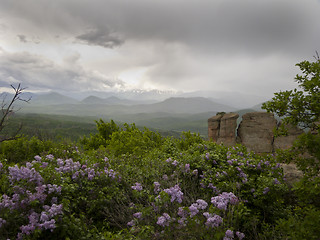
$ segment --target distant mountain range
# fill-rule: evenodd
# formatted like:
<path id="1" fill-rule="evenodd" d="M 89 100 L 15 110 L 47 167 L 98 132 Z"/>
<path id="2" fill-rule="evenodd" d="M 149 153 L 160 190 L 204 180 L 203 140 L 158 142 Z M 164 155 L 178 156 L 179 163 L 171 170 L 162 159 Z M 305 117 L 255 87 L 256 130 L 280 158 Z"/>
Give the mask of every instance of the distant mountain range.
<path id="1" fill-rule="evenodd" d="M 192 114 L 206 112 L 218 112 L 223 111 L 228 112 L 236 110 L 235 108 L 223 104 L 217 103 L 207 98 L 198 97 L 192 98 L 183 98 L 181 97 L 169 98 L 163 101 L 152 103 L 153 102 L 140 104 L 140 102 L 124 99 L 120 99 L 115 97 L 111 97 L 103 99 L 93 96 L 88 97 L 81 101 L 78 101 L 62 95 L 54 93 L 49 93 L 51 94 L 35 97 L 27 104 L 23 102 L 19 103 L 22 107 L 21 111 L 25 112 L 53 114 L 80 115 L 78 116 L 100 116 L 125 114 L 148 113 L 154 113 L 158 112 L 169 113 L 185 113 Z"/>
<path id="2" fill-rule="evenodd" d="M 258 96 L 253 94 L 246 94 L 234 92 L 208 91 L 204 91 L 186 92 L 186 93 L 170 91 L 150 90 L 149 91 L 136 89 L 136 90 L 112 92 L 98 92 L 94 91 L 88 92 L 65 92 L 55 93 L 57 92 L 36 93 L 24 92 L 23 95 L 27 98 L 32 97 L 32 102 L 35 104 L 48 104 L 52 105 L 61 104 L 75 104 L 79 103 L 92 104 L 113 104 L 128 105 L 147 104 L 160 102 L 170 98 L 197 98 L 199 97 L 209 99 L 215 103 L 233 107 L 235 109 L 239 109 L 250 108 L 259 103 L 269 100 L 262 96 Z"/>
<path id="3" fill-rule="evenodd" d="M 253 102 L 253 106 L 241 109 L 224 103 L 217 100 L 219 96 L 212 97 L 212 94 L 203 94 L 203 98 L 192 94 L 184 94 L 177 96 L 171 96 L 161 101 L 159 96 L 148 100 L 145 98 L 139 99 L 137 92 L 135 98 L 127 98 L 121 97 L 115 93 L 115 95 L 108 94 L 97 96 L 91 95 L 78 99 L 54 92 L 40 94 L 30 93 L 24 93 L 22 98 L 32 98 L 29 103 L 21 102 L 16 103 L 17 109 L 20 109 L 18 113 L 27 114 L 41 114 L 73 116 L 81 121 L 88 118 L 97 120 L 100 118 L 107 120 L 112 119 L 119 122 L 135 123 L 139 125 L 161 130 L 179 132 L 189 130 L 195 132 L 199 132 L 205 137 L 207 133 L 207 119 L 219 112 L 235 112 L 239 113 L 240 117 L 246 112 L 261 111 L 260 106 L 257 102 Z M 149 94 L 149 98 L 153 94 L 164 94 L 154 92 Z M 7 94 L 8 101 L 13 95 Z"/>
<path id="4" fill-rule="evenodd" d="M 82 100 L 81 103 L 86 104 L 102 104 L 125 105 L 134 105 L 148 103 L 153 103 L 158 102 L 155 100 L 136 100 L 122 99 L 115 96 L 111 96 L 106 98 L 103 98 L 95 96 L 89 96 Z"/>
<path id="5" fill-rule="evenodd" d="M 125 96 L 135 95 L 135 99 L 129 98 L 122 98 L 116 95 L 111 95 L 107 94 L 107 97 L 102 97 L 90 95 L 82 99 L 77 99 L 54 92 L 50 92 L 48 93 L 39 94 L 31 93 L 23 93 L 23 97 L 27 98 L 31 97 L 30 103 L 19 102 L 18 104 L 22 106 L 22 111 L 26 112 L 55 114 L 61 114 L 85 116 L 100 116 L 125 114 L 148 113 L 154 113 L 158 112 L 167 113 L 183 113 L 194 114 L 206 112 L 210 112 L 214 113 L 223 111 L 226 112 L 236 111 L 242 109 L 219 101 L 219 98 L 207 97 L 196 97 L 192 94 L 183 94 L 179 96 L 171 97 L 167 98 L 164 100 L 151 99 L 147 100 L 144 96 L 139 100 L 137 91 Z M 247 109 L 255 110 L 259 110 L 261 105 L 253 102 L 252 106 Z M 148 95 L 150 97 L 155 94 L 167 94 L 169 93 L 153 92 L 149 92 Z M 205 96 L 213 96 L 208 92 L 202 94 Z M 7 99 L 10 99 L 13 95 L 7 94 Z M 144 91 L 142 94 L 146 94 Z"/>

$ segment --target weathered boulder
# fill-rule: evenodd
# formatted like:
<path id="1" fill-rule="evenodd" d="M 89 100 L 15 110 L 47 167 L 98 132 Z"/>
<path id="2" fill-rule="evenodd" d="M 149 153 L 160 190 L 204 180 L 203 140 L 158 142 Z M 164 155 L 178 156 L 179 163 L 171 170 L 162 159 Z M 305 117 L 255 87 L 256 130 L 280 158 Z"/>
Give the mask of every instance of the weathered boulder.
<path id="1" fill-rule="evenodd" d="M 222 115 L 217 115 L 208 119 L 208 135 L 209 139 L 215 142 L 219 141 L 218 140 L 220 129 L 220 121 L 222 117 Z"/>
<path id="2" fill-rule="evenodd" d="M 285 127 L 287 131 L 287 135 L 285 136 L 278 136 L 274 138 L 274 150 L 281 149 L 287 149 L 291 147 L 292 147 L 293 143 L 297 138 L 297 137 L 303 133 L 303 130 L 293 125 L 286 125 Z M 279 126 L 281 126 L 280 124 Z"/>
<path id="3" fill-rule="evenodd" d="M 273 130 L 277 127 L 277 122 L 272 113 L 262 112 L 250 112 L 252 113 L 247 113 L 242 116 L 242 121 L 239 126 L 238 131 L 238 142 L 240 142 L 247 147 L 249 151 L 253 151 L 257 153 L 269 153 L 273 152 L 273 141 L 274 137 Z"/>
<path id="4" fill-rule="evenodd" d="M 292 187 L 294 183 L 300 180 L 303 176 L 303 172 L 297 168 L 297 166 L 293 163 L 289 163 L 291 164 L 281 164 L 281 166 L 283 169 L 284 176 L 286 180 L 286 181 L 290 187 Z"/>
<path id="5" fill-rule="evenodd" d="M 236 136 L 237 120 L 239 116 L 237 113 L 227 113 L 229 114 L 224 114 L 222 118 L 220 120 L 220 129 L 218 138 L 217 143 L 222 143 L 227 146 L 231 146 L 236 144 Z"/>

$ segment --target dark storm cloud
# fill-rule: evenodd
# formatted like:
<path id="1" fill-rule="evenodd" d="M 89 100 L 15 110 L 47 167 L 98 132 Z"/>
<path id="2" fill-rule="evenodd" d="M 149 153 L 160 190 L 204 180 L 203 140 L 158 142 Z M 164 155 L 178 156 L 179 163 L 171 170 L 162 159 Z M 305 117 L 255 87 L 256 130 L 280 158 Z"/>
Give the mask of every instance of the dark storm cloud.
<path id="1" fill-rule="evenodd" d="M 145 1 L 141 0 L 133 1 L 112 1 L 94 1 L 88 6 L 86 1 L 77 1 L 77 7 L 69 2 L 67 12 L 78 17 L 93 26 L 106 24 L 129 40 L 150 41 L 158 40 L 165 42 L 180 42 L 196 49 L 230 53 L 235 52 L 247 52 L 251 54 L 266 54 L 279 51 L 288 52 L 309 50 L 308 46 L 317 44 L 315 37 L 320 36 L 318 24 L 319 20 L 319 3 L 314 0 L 301 1 L 297 0 L 270 0 L 266 1 L 258 0 L 245 0 L 241 1 L 229 0 L 211 1 L 207 0 L 193 1 L 182 1 L 178 0 L 172 1 Z"/>
<path id="2" fill-rule="evenodd" d="M 104 31 L 97 29 L 93 29 L 95 30 L 90 30 L 87 32 L 76 37 L 79 40 L 89 45 L 94 45 L 101 46 L 107 48 L 113 48 L 117 46 L 120 46 L 124 41 L 120 39 L 121 38 L 114 33 L 110 33 L 109 31 Z"/>
<path id="3" fill-rule="evenodd" d="M 319 30 L 319 2 L 315 0 L 308 0 L 304 1 L 298 0 L 221 0 L 213 1 L 209 0 L 189 1 L 175 0 L 149 1 L 145 0 L 125 1 L 114 0 L 102 1 L 95 0 L 91 1 L 75 0 L 64 1 L 60 0 L 52 1 L 29 1 L 25 3 L 13 0 L 3 0 L 4 4 L 8 9 L 24 16 L 26 21 L 30 21 L 44 31 L 70 31 L 79 39 L 91 45 L 98 45 L 106 47 L 120 46 L 124 39 L 120 38 L 119 33 L 127 39 L 152 40 L 157 39 L 166 42 L 182 42 L 196 48 L 219 50 L 228 52 L 235 51 L 246 51 L 262 54 L 272 51 L 289 51 L 303 49 L 308 49 L 307 44 L 316 44 L 314 36 L 320 37 Z M 102 30 L 108 25 L 113 32 Z M 88 27 L 94 29 L 84 33 Z"/>
<path id="4" fill-rule="evenodd" d="M 3 86 L 9 85 L 14 82 L 15 83 L 21 82 L 29 88 L 46 89 L 75 90 L 85 89 L 88 90 L 99 90 L 100 86 L 103 86 L 111 88 L 117 84 L 122 85 L 123 83 L 119 80 L 110 79 L 100 73 L 83 69 L 80 65 L 76 64 L 75 56 L 65 60 L 70 63 L 62 66 L 56 64 L 50 60 L 43 57 L 25 52 L 17 53 L 10 53 L 3 50 L 0 54 L 0 76 Z"/>
<path id="5" fill-rule="evenodd" d="M 25 35 L 19 34 L 21 35 L 17 35 L 17 36 L 21 42 L 26 43 L 27 43 L 27 37 Z"/>
<path id="6" fill-rule="evenodd" d="M 24 36 L 40 36 L 44 39 L 51 35 L 51 41 L 69 41 L 68 44 L 81 43 L 92 47 L 117 48 L 117 58 L 105 59 L 116 68 L 124 67 L 128 68 L 137 67 L 147 68 L 145 81 L 149 81 L 159 85 L 191 89 L 200 87 L 204 88 L 220 86 L 237 89 L 241 87 L 250 91 L 256 91 L 260 85 L 263 92 L 281 83 L 284 88 L 286 83 L 283 79 L 292 81 L 294 64 L 312 56 L 316 50 L 320 51 L 320 2 L 316 0 L 200 0 L 134 0 L 54 0 L 31 0 L 27 1 L 9 0 L 0 0 L 0 14 L 8 29 L 13 26 L 18 33 L 24 32 Z M 69 78 L 91 85 L 84 79 L 72 69 L 68 75 L 60 65 L 53 63 L 52 72 L 63 79 Z M 81 69 L 87 75 L 94 72 Z"/>

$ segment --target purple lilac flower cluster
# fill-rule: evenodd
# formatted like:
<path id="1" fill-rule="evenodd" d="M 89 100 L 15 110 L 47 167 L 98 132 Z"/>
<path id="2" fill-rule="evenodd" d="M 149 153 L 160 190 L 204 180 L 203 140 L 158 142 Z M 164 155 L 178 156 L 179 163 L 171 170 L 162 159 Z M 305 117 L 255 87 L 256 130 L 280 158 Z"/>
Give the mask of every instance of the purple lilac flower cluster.
<path id="1" fill-rule="evenodd" d="M 190 164 L 185 164 L 184 171 L 187 173 L 191 172 L 190 171 Z"/>
<path id="2" fill-rule="evenodd" d="M 132 220 L 127 223 L 127 226 L 131 227 L 135 225 L 137 220 L 137 219 L 141 219 L 142 215 L 142 212 L 137 212 L 133 214 L 133 217 L 136 218 Z"/>
<path id="3" fill-rule="evenodd" d="M 213 228 L 218 227 L 222 224 L 223 220 L 220 216 L 215 214 L 211 214 L 207 212 L 204 212 L 203 215 L 204 216 L 208 219 L 207 220 L 205 224 L 208 228 L 209 227 Z"/>
<path id="4" fill-rule="evenodd" d="M 55 168 L 56 171 L 62 173 L 69 173 L 74 172 L 80 169 L 81 165 L 79 161 L 75 162 L 71 159 L 66 159 L 65 161 L 62 159 L 58 158 L 57 161 L 58 167 Z"/>
<path id="5" fill-rule="evenodd" d="M 55 184 L 44 184 L 44 179 L 35 168 L 35 164 L 41 167 L 46 167 L 48 163 L 46 162 L 41 162 L 42 158 L 39 156 L 35 156 L 35 160 L 31 162 L 27 162 L 25 166 L 18 167 L 17 165 L 8 168 L 8 178 L 13 189 L 13 193 L 11 197 L 5 194 L 2 195 L 0 203 L 0 212 L 10 212 L 13 210 L 18 210 L 21 216 L 28 219 L 28 224 L 20 226 L 20 231 L 17 236 L 17 239 L 24 239 L 24 235 L 29 235 L 37 229 L 42 230 L 47 229 L 52 231 L 55 227 L 55 216 L 62 214 L 63 204 L 57 205 L 58 200 L 57 197 L 52 197 L 51 202 L 51 206 L 46 205 L 42 207 L 45 209 L 40 213 L 36 212 L 36 209 L 30 205 L 33 202 L 37 202 L 43 205 L 48 199 L 48 195 L 53 193 L 57 194 L 61 194 L 62 187 Z M 1 218 L 0 227 L 10 221 Z M 45 159 L 51 161 L 54 159 L 53 155 L 47 155 Z M 46 166 L 42 164 L 47 163 Z"/>
<path id="6" fill-rule="evenodd" d="M 159 182 L 154 182 L 154 192 L 157 193 L 161 191 L 160 189 L 160 185 L 161 186 Z"/>
<path id="7" fill-rule="evenodd" d="M 267 186 L 265 189 L 264 187 L 263 194 L 267 194 L 270 190 L 269 186 L 268 188 Z"/>
<path id="8" fill-rule="evenodd" d="M 72 179 L 74 180 L 78 180 L 82 177 L 86 177 L 87 179 L 91 181 L 97 176 L 105 175 L 113 179 L 118 179 L 118 181 L 121 181 L 121 178 L 117 172 L 112 169 L 108 169 L 107 167 L 103 168 L 105 169 L 100 171 L 98 169 L 98 164 L 94 164 L 90 167 L 85 164 L 81 165 L 78 161 L 74 162 L 72 159 L 68 159 L 64 160 L 59 158 L 57 161 L 58 167 L 55 168 L 56 171 L 62 174 L 67 173 L 71 173 L 72 175 Z M 103 160 L 107 163 L 107 157 Z"/>
<path id="9" fill-rule="evenodd" d="M 245 236 L 245 234 L 238 231 L 237 230 L 236 235 L 239 239 L 240 240 L 242 240 Z"/>
<path id="10" fill-rule="evenodd" d="M 53 231 L 54 228 L 56 228 L 54 216 L 62 214 L 62 204 L 58 205 L 54 204 L 51 206 L 46 206 L 48 205 L 43 206 L 43 207 L 45 211 L 43 211 L 39 214 L 35 212 L 33 212 L 28 216 L 29 222 L 27 225 L 24 225 L 20 227 L 21 232 L 22 233 L 18 234 L 18 238 L 22 239 L 23 235 L 29 235 L 37 229 L 45 230 L 49 230 Z"/>
<path id="11" fill-rule="evenodd" d="M 235 165 L 238 161 L 238 159 L 228 159 L 227 162 L 229 165 L 233 165 L 235 162 Z M 229 156 L 229 158 L 230 158 L 230 157 Z"/>
<path id="12" fill-rule="evenodd" d="M 169 225 L 171 218 L 169 215 L 170 214 L 164 213 L 163 214 L 163 215 L 158 218 L 157 223 L 159 225 L 163 227 L 168 226 L 169 226 Z"/>
<path id="13" fill-rule="evenodd" d="M 248 181 L 247 178 L 247 176 L 240 167 L 236 167 L 236 168 L 239 173 L 238 175 L 241 179 L 242 177 L 242 182 L 245 183 Z"/>
<path id="14" fill-rule="evenodd" d="M 138 191 L 142 191 L 143 188 L 141 184 L 137 182 L 136 182 L 134 186 L 131 186 L 132 189 Z"/>
<path id="15" fill-rule="evenodd" d="M 234 232 L 232 230 L 228 229 L 227 231 L 226 229 L 225 235 L 223 239 L 224 240 L 230 240 L 234 239 Z M 245 236 L 245 234 L 238 231 L 237 230 L 236 235 L 238 238 L 238 239 L 242 240 Z"/>
<path id="16" fill-rule="evenodd" d="M 174 185 L 176 186 L 166 189 L 164 189 L 164 192 L 168 193 L 171 197 L 171 202 L 174 202 L 175 200 L 179 203 L 181 203 L 183 198 L 183 193 L 180 188 L 179 185 Z"/>
<path id="17" fill-rule="evenodd" d="M 199 211 L 199 210 L 203 210 L 207 208 L 208 205 L 207 202 L 201 199 L 196 200 L 196 203 L 194 203 L 189 207 L 190 213 L 190 217 L 192 217 L 196 215 Z"/>
<path id="18" fill-rule="evenodd" d="M 14 191 L 12 197 L 10 197 L 5 194 L 4 193 L 0 202 L 0 210 L 6 208 L 11 209 L 24 209 L 29 203 L 38 200 L 41 204 L 47 199 L 47 195 L 55 192 L 56 193 L 61 194 L 61 186 L 57 186 L 56 184 L 43 184 L 43 179 L 39 172 L 38 173 L 29 161 L 25 167 L 20 167 L 20 169 L 17 165 L 8 168 L 9 172 L 9 179 Z M 22 180 L 36 184 L 36 186 L 24 185 L 24 187 L 20 187 L 19 185 L 14 185 L 20 183 Z"/>
<path id="19" fill-rule="evenodd" d="M 225 235 L 223 239 L 224 240 L 230 240 L 234 239 L 234 234 L 232 230 L 228 229 L 225 233 Z"/>
<path id="20" fill-rule="evenodd" d="M 134 217 L 138 219 L 140 219 L 142 216 L 142 212 L 137 212 L 133 214 L 133 218 Z"/>
<path id="21" fill-rule="evenodd" d="M 211 154 L 207 152 L 204 157 L 204 159 L 209 161 L 211 157 L 210 155 Z M 212 162 L 213 164 L 217 164 L 217 161 L 213 159 Z"/>
<path id="22" fill-rule="evenodd" d="M 20 168 L 16 165 L 13 167 L 9 167 L 9 177 L 11 184 L 15 184 L 13 183 L 18 182 L 21 180 L 25 180 L 29 182 L 33 182 L 39 185 L 43 182 L 43 178 L 42 177 L 35 169 L 36 168 L 30 168 L 33 167 L 29 164 L 28 163 L 27 167 L 20 167 Z"/>
<path id="23" fill-rule="evenodd" d="M 183 207 L 179 207 L 178 210 L 178 216 L 182 217 L 178 220 L 178 222 L 181 228 L 182 227 L 186 226 L 186 225 L 188 213 L 188 211 L 186 211 Z"/>
<path id="24" fill-rule="evenodd" d="M 127 226 L 131 227 L 135 225 L 135 222 L 136 221 L 132 220 L 128 222 L 127 225 Z"/>
<path id="25" fill-rule="evenodd" d="M 228 192 L 223 192 L 223 193 L 215 197 L 212 197 L 211 199 L 211 203 L 216 207 L 221 210 L 226 210 L 229 203 L 232 205 L 236 205 L 239 201 L 239 200 L 232 192 L 226 193 Z"/>

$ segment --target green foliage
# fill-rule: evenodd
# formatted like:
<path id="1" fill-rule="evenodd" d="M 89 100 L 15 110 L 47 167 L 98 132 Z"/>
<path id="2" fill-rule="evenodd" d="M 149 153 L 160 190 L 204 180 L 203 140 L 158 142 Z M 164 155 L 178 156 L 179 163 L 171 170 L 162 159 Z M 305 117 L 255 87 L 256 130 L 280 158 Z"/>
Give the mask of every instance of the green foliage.
<path id="1" fill-rule="evenodd" d="M 88 136 L 92 133 L 96 132 L 95 128 L 95 124 L 92 123 L 94 119 L 83 117 L 79 118 L 68 116 L 51 115 L 39 114 L 22 114 L 18 112 L 13 116 L 10 119 L 5 129 L 3 129 L 2 133 L 9 136 L 14 134 L 17 130 L 22 125 L 21 131 L 19 133 L 27 138 L 36 137 L 43 141 L 48 140 L 58 142 L 64 139 L 69 139 L 72 141 L 77 141 L 81 137 Z"/>
<path id="2" fill-rule="evenodd" d="M 293 214 L 288 217 L 288 219 L 283 219 L 279 220 L 273 233 L 273 237 L 274 235 L 278 236 L 274 239 L 292 239 L 296 240 L 305 239 L 311 239 L 315 240 L 319 239 L 320 234 L 320 230 L 319 226 L 320 222 L 320 210 L 313 207 L 307 207 L 305 208 L 298 208 L 294 210 Z"/>
<path id="3" fill-rule="evenodd" d="M 318 122 L 320 118 L 320 104 L 319 106 L 320 98 L 320 59 L 317 57 L 315 62 L 304 61 L 297 64 L 297 66 L 302 70 L 302 75 L 296 75 L 295 79 L 299 86 L 302 90 L 296 90 L 298 89 L 283 91 L 278 92 L 280 93 L 275 93 L 275 97 L 270 101 L 263 104 L 262 108 L 267 110 L 268 112 L 272 112 L 276 113 L 280 117 L 284 117 L 285 123 L 291 123 L 295 125 L 299 124 L 301 126 L 305 128 L 317 129 L 319 128 L 316 122 Z"/>
<path id="4" fill-rule="evenodd" d="M 102 139 L 106 141 L 111 139 L 112 134 L 119 131 L 119 128 L 112 119 L 110 122 L 111 123 L 106 123 L 101 119 L 98 121 L 96 121 L 98 132 Z"/>
<path id="5" fill-rule="evenodd" d="M 98 134 L 92 135 L 88 138 L 84 137 L 81 141 L 85 149 L 97 149 L 102 147 L 107 149 L 110 153 L 116 156 L 125 155 L 132 155 L 136 157 L 142 156 L 149 151 L 160 146 L 163 142 L 162 136 L 158 133 L 153 132 L 146 128 L 142 131 L 137 128 L 135 124 L 130 125 L 126 123 L 124 125 L 124 129 L 118 127 L 112 119 L 109 123 L 105 123 L 101 118 L 97 124 Z"/>
<path id="6" fill-rule="evenodd" d="M 98 132 L 82 143 L 83 149 L 73 144 L 47 144 L 35 138 L 31 140 L 23 139 L 7 142 L 0 159 L 0 239 L 17 238 L 18 234 L 23 235 L 24 239 L 206 239 L 223 239 L 228 232 L 234 235 L 234 239 L 241 239 L 244 233 L 246 239 L 296 239 L 314 239 L 318 232 L 319 196 L 319 177 L 310 173 L 311 178 L 305 177 L 289 190 L 280 165 L 272 155 L 262 156 L 249 152 L 243 146 L 227 147 L 203 140 L 199 135 L 188 132 L 184 133 L 178 138 L 163 138 L 160 134 L 146 129 L 140 130 L 133 124 L 125 124 L 123 128 L 118 127 L 114 122 L 106 123 L 101 120 L 97 122 Z M 18 155 L 8 154 L 16 148 L 25 149 Z M 44 215 L 48 214 L 55 225 L 49 225 Z M 62 209 L 53 214 L 49 214 L 57 206 Z"/>
<path id="7" fill-rule="evenodd" d="M 320 171 L 320 163 L 319 165 L 320 157 L 320 134 L 312 134 L 309 132 L 300 135 L 294 143 L 292 148 L 285 150 L 278 151 L 278 156 L 279 161 L 284 162 L 294 162 L 297 166 L 306 176 L 310 177 L 319 175 Z"/>
<path id="8" fill-rule="evenodd" d="M 302 70 L 302 75 L 296 75 L 296 81 L 299 85 L 300 90 L 295 89 L 293 90 L 276 93 L 274 98 L 270 101 L 263 104 L 262 108 L 267 110 L 269 112 L 273 112 L 282 117 L 285 124 L 289 124 L 298 125 L 304 128 L 309 128 L 310 132 L 302 134 L 297 140 L 291 150 L 282 152 L 279 159 L 284 160 L 287 162 L 294 161 L 303 172 L 308 175 L 315 175 L 319 174 L 320 148 L 320 134 L 319 130 L 320 110 L 320 59 L 317 55 L 315 62 L 304 61 L 297 64 L 297 66 Z M 275 135 L 283 134 L 287 134 L 283 127 Z"/>
<path id="9" fill-rule="evenodd" d="M 0 150 L 1 158 L 5 159 L 9 163 L 13 163 L 24 162 L 28 160 L 33 159 L 34 156 L 39 155 L 44 152 L 48 152 L 54 145 L 54 143 L 50 141 L 42 141 L 37 138 L 34 137 L 30 139 L 27 139 L 26 137 L 22 137 L 15 140 L 7 141 L 0 143 Z"/>
<path id="10" fill-rule="evenodd" d="M 111 140 L 107 141 L 108 146 L 106 147 L 110 152 L 116 156 L 127 154 L 134 156 L 132 157 L 137 157 L 142 156 L 151 150 L 158 147 L 162 145 L 163 139 L 162 141 L 162 136 L 158 133 L 153 132 L 146 128 L 142 131 L 137 128 L 134 123 L 130 125 L 128 124 L 124 124 L 125 129 L 121 129 L 121 131 L 117 131 L 112 134 L 110 139 Z"/>
<path id="11" fill-rule="evenodd" d="M 289 124 L 298 125 L 304 128 L 308 128 L 310 131 L 300 135 L 294 143 L 293 147 L 287 150 L 278 151 L 277 159 L 282 162 L 294 162 L 300 170 L 302 170 L 304 175 L 300 180 L 293 184 L 290 196 L 291 210 L 287 212 L 289 216 L 278 219 L 275 227 L 269 227 L 270 230 L 269 235 L 276 239 L 319 239 L 320 233 L 319 229 L 320 217 L 320 179 L 319 175 L 320 171 L 320 130 L 319 126 L 320 114 L 320 59 L 318 54 L 314 62 L 304 61 L 296 65 L 302 70 L 302 75 L 296 75 L 296 80 L 301 90 L 293 90 L 276 93 L 274 98 L 270 101 L 263 104 L 262 108 L 269 112 L 273 112 L 282 117 L 285 124 Z M 276 134 L 286 134 L 286 129 L 282 128 Z"/>
<path id="12" fill-rule="evenodd" d="M 108 141 L 110 140 L 113 133 L 119 131 L 119 128 L 112 119 L 110 123 L 106 123 L 101 118 L 100 120 L 96 122 L 98 133 L 94 134 L 95 135 L 91 134 L 89 138 L 87 137 L 83 137 L 80 142 L 84 145 L 86 149 L 97 149 L 101 146 L 105 147 L 108 145 Z"/>

